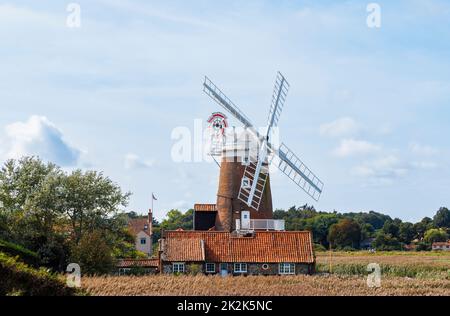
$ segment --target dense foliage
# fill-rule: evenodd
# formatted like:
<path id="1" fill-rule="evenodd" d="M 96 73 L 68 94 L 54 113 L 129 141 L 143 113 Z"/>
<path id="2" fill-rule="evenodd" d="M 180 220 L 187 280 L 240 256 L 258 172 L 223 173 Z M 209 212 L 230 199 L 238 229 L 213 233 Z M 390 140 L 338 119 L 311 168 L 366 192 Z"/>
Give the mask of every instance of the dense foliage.
<path id="1" fill-rule="evenodd" d="M 127 225 L 129 219 L 140 217 L 136 212 L 125 213 L 123 209 L 127 206 L 130 193 L 123 193 L 119 186 L 99 172 L 76 170 L 68 173 L 52 163 L 45 163 L 34 157 L 25 157 L 19 160 L 8 160 L 0 170 L 0 250 L 6 255 L 19 256 L 21 260 L 32 266 L 44 266 L 56 272 L 64 272 L 69 262 L 80 263 L 83 273 L 100 274 L 110 272 L 116 258 L 136 258 L 144 255 L 134 249 L 134 236 L 130 234 Z M 429 250 L 432 242 L 448 240 L 450 229 L 450 211 L 446 208 L 439 209 L 433 218 L 426 217 L 416 224 L 406 222 L 375 212 L 345 213 L 317 211 L 312 205 L 274 211 L 274 218 L 286 220 L 286 230 L 308 230 L 313 232 L 314 243 L 317 249 L 348 249 L 375 248 L 381 250 L 399 250 L 414 240 L 418 250 Z M 169 211 L 162 221 L 153 220 L 153 242 L 157 244 L 162 230 L 193 229 L 193 209 L 183 213 L 175 209 Z"/>
<path id="2" fill-rule="evenodd" d="M 55 271 L 64 271 L 70 260 L 80 260 L 82 271 L 97 272 L 106 272 L 96 261 L 100 258 L 108 258 L 112 256 L 121 257 L 129 254 L 134 245 L 133 237 L 127 231 L 127 215 L 120 209 L 128 204 L 129 193 L 122 193 L 121 188 L 100 172 L 78 170 L 68 173 L 52 163 L 45 163 L 34 157 L 26 157 L 19 160 L 8 160 L 0 171 L 0 239 L 17 245 L 29 249 L 30 253 L 18 254 L 23 260 L 36 254 L 41 265 L 48 267 Z"/>
<path id="3" fill-rule="evenodd" d="M 17 296 L 22 295 L 49 296 L 47 295 L 58 296 L 68 296 L 82 294 L 82 293 L 75 289 L 67 287 L 63 280 L 59 279 L 57 276 L 42 268 L 36 269 L 30 267 L 17 259 L 2 252 L 0 252 L 0 275 L 2 276 L 2 280 L 0 283 L 0 296 L 11 295 Z"/>
<path id="4" fill-rule="evenodd" d="M 448 240 L 450 231 L 447 221 L 450 216 L 450 211 L 446 208 L 439 209 L 433 218 L 426 217 L 417 223 L 404 222 L 398 218 L 392 219 L 390 216 L 375 212 L 345 213 L 317 211 L 313 206 L 305 205 L 298 208 L 294 206 L 287 210 L 277 209 L 274 213 L 274 218 L 285 220 L 286 230 L 307 230 L 312 231 L 315 245 L 318 250 L 328 249 L 331 241 L 331 248 L 348 250 L 373 248 L 379 250 L 402 250 L 404 246 L 414 242 L 417 250 L 430 250 L 432 242 Z M 161 224 L 154 220 L 154 244 L 159 238 L 161 229 L 168 230 L 174 230 L 180 228 L 187 230 L 192 229 L 193 209 L 183 213 L 177 210 L 171 210 Z"/>

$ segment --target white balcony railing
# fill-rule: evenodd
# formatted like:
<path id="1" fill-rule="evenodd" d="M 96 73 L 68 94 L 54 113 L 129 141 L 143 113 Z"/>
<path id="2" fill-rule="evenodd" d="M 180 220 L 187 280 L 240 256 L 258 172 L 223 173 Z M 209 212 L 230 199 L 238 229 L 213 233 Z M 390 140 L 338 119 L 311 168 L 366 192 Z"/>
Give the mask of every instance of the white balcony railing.
<path id="1" fill-rule="evenodd" d="M 263 231 L 284 231 L 285 229 L 285 222 L 284 220 L 262 219 L 254 219 L 246 222 L 241 222 L 238 218 L 236 221 L 236 229 L 238 230 Z"/>

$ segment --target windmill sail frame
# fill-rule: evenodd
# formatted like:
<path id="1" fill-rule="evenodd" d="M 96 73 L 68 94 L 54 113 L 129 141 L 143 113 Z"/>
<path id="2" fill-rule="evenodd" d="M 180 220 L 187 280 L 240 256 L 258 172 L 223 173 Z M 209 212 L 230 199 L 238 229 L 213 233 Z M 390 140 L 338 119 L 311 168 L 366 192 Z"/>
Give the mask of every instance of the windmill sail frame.
<path id="1" fill-rule="evenodd" d="M 269 168 L 270 162 L 267 162 L 267 157 L 271 155 L 278 157 L 279 161 L 276 166 L 281 171 L 314 200 L 318 201 L 322 193 L 324 184 L 283 142 L 277 150 L 268 140 L 272 128 L 277 126 L 287 95 L 289 88 L 289 84 L 281 73 L 278 71 L 273 94 L 271 106 L 269 113 L 267 133 L 265 137 L 258 133 L 246 115 L 205 75 L 204 92 L 208 95 L 217 103 L 229 112 L 244 125 L 245 129 L 249 130 L 257 139 L 261 149 L 257 157 L 251 157 L 249 164 L 245 169 L 238 197 L 243 202 L 258 211 L 265 187 L 269 174 Z M 245 179 L 246 185 L 243 184 Z"/>

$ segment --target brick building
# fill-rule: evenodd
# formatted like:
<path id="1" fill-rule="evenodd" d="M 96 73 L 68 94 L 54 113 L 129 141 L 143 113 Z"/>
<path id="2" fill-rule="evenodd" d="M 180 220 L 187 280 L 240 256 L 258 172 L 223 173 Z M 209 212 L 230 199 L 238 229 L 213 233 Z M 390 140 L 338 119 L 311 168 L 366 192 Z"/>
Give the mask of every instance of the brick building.
<path id="1" fill-rule="evenodd" d="M 165 231 L 160 241 L 160 265 L 162 273 L 189 273 L 194 269 L 205 274 L 258 275 L 273 275 L 310 274 L 314 272 L 315 260 L 311 232 L 256 231 L 245 234 L 241 234 L 222 231 L 179 231 Z"/>

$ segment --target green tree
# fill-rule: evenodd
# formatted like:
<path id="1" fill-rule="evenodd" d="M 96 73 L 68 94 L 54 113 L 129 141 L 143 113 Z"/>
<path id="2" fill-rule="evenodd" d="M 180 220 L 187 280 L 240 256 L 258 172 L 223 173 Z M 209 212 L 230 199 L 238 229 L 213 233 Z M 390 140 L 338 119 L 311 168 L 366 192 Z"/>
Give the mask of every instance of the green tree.
<path id="1" fill-rule="evenodd" d="M 412 241 L 415 237 L 416 234 L 413 223 L 406 222 L 405 223 L 401 223 L 399 227 L 399 240 L 404 243 L 408 244 L 412 242 Z"/>
<path id="2" fill-rule="evenodd" d="M 167 214 L 165 219 L 161 222 L 160 227 L 163 230 L 175 230 L 180 228 L 186 230 L 193 230 L 193 214 L 194 210 L 192 209 L 188 210 L 184 215 L 181 211 L 175 209 L 171 209 Z"/>
<path id="3" fill-rule="evenodd" d="M 444 242 L 448 240 L 448 236 L 445 230 L 443 229 L 436 229 L 432 228 L 434 229 L 430 229 L 425 233 L 424 240 L 426 243 L 431 244 L 435 242 Z"/>
<path id="4" fill-rule="evenodd" d="M 415 236 L 417 239 L 422 240 L 424 237 L 426 231 L 432 228 L 433 228 L 433 222 L 431 218 L 427 217 L 425 217 L 419 222 L 415 224 L 414 223 Z"/>
<path id="5" fill-rule="evenodd" d="M 125 207 L 128 203 L 128 199 L 131 193 L 122 193 L 121 188 L 102 174 L 95 171 L 88 171 L 83 173 L 80 169 L 63 178 L 61 193 L 64 198 L 61 201 L 61 209 L 69 219 L 74 240 L 77 244 L 86 232 L 92 232 L 95 230 L 99 230 L 111 228 L 111 223 L 110 218 L 120 212 L 120 207 Z"/>
<path id="6" fill-rule="evenodd" d="M 331 226 L 328 237 L 329 242 L 332 244 L 332 247 L 341 249 L 347 247 L 355 248 L 359 248 L 359 245 L 361 237 L 361 228 L 359 224 L 355 221 L 350 219 L 341 219 L 338 223 Z"/>
<path id="7" fill-rule="evenodd" d="M 397 238 L 399 237 L 400 227 L 399 228 L 400 223 L 398 221 L 392 220 L 388 220 L 390 221 L 386 221 L 382 229 L 385 234 L 388 234 L 392 236 L 393 237 Z"/>
<path id="8" fill-rule="evenodd" d="M 370 224 L 375 230 L 378 230 L 384 227 L 382 226 L 388 221 L 392 221 L 392 220 L 389 216 L 379 213 L 372 211 L 368 212 L 370 213 L 361 213 L 353 214 L 355 213 L 344 214 L 345 217 L 348 217 L 353 219 L 357 221 L 361 224 L 366 223 Z"/>
<path id="9" fill-rule="evenodd" d="M 315 243 L 319 243 L 326 247 L 329 245 L 328 240 L 328 234 L 331 226 L 339 222 L 339 218 L 334 214 L 320 214 L 306 220 L 306 228 L 312 231 L 314 240 Z"/>
<path id="10" fill-rule="evenodd" d="M 122 193 L 119 187 L 106 177 L 99 173 L 92 171 L 84 173 L 78 170 L 70 174 L 64 172 L 54 164 L 46 163 L 35 157 L 26 157 L 19 160 L 10 160 L 5 163 L 0 171 L 0 233 L 2 239 L 17 243 L 39 254 L 42 263 L 55 270 L 63 270 L 69 256 L 72 242 L 78 243 L 86 232 L 101 231 L 109 247 L 123 243 L 130 243 L 123 248 L 134 244 L 134 240 L 130 241 L 124 232 L 126 225 L 126 216 L 120 212 L 120 207 L 126 205 L 130 193 Z"/>
<path id="11" fill-rule="evenodd" d="M 43 234 L 48 236 L 53 221 L 58 214 L 53 213 L 54 200 L 51 195 L 55 188 L 55 183 L 60 175 L 61 171 L 56 165 L 49 163 L 46 164 L 37 158 L 33 157 L 26 157 L 19 160 L 9 160 L 5 163 L 0 172 L 0 212 L 3 223 L 2 226 L 6 229 L 2 232 L 3 238 L 22 244 L 29 247 L 37 234 L 39 238 Z M 46 199 L 50 206 L 43 208 L 43 203 L 37 204 L 39 198 Z"/>
<path id="12" fill-rule="evenodd" d="M 81 268 L 82 275 L 102 275 L 111 272 L 114 265 L 114 260 L 112 254 L 112 250 L 105 241 L 103 234 L 99 231 L 92 231 L 83 235 L 79 242 L 73 244 L 71 254 L 71 262 L 79 264 Z"/>
<path id="13" fill-rule="evenodd" d="M 401 245 L 398 239 L 394 237 L 390 234 L 385 233 L 382 229 L 376 235 L 373 245 L 375 249 L 383 251 L 401 250 Z"/>
<path id="14" fill-rule="evenodd" d="M 439 209 L 436 214 L 433 218 L 433 223 L 436 228 L 450 228 L 450 210 L 447 208 L 443 207 Z"/>
<path id="15" fill-rule="evenodd" d="M 374 237 L 375 231 L 374 227 L 369 223 L 360 223 L 361 229 L 361 240 L 363 240 Z"/>

